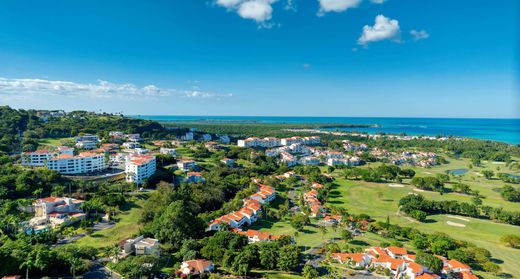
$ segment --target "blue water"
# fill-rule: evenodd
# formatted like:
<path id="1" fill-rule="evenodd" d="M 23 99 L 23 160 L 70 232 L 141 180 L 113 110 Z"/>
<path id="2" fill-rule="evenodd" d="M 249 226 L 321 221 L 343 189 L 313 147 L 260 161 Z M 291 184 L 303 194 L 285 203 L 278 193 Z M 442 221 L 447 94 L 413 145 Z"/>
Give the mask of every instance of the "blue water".
<path id="1" fill-rule="evenodd" d="M 458 175 L 462 175 L 468 172 L 470 170 L 466 169 L 453 169 L 455 170 L 450 170 L 449 173 L 451 174 Z"/>
<path id="2" fill-rule="evenodd" d="M 512 144 L 520 144 L 520 119 L 476 119 L 454 118 L 393 118 L 371 117 L 294 117 L 226 116 L 171 116 L 157 115 L 155 116 L 133 116 L 140 118 L 159 121 L 194 121 L 198 120 L 221 121 L 241 121 L 265 123 L 326 123 L 349 124 L 377 124 L 381 126 L 377 127 L 363 128 L 343 128 L 338 130 L 365 132 L 373 134 L 381 132 L 396 134 L 404 133 L 408 135 L 422 135 L 435 136 L 439 135 L 468 137 L 473 138 L 506 142 Z"/>

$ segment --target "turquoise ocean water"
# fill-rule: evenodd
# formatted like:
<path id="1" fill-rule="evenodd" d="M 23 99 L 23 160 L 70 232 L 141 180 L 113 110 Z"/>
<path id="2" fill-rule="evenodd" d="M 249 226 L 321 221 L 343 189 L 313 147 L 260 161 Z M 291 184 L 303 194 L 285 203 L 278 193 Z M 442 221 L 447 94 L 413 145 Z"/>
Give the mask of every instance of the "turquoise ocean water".
<path id="1" fill-rule="evenodd" d="M 408 135 L 423 135 L 434 136 L 438 135 L 467 137 L 481 139 L 499 141 L 514 144 L 520 144 L 520 119 L 483 119 L 449 118 L 393 118 L 371 117 L 290 117 L 248 116 L 193 116 L 139 115 L 134 117 L 159 121 L 195 121 L 199 120 L 214 121 L 252 122 L 265 123 L 319 123 L 354 124 L 378 124 L 378 127 L 364 128 L 345 128 L 340 130 L 372 133 L 377 133 L 382 132 L 396 134 L 404 133 Z"/>

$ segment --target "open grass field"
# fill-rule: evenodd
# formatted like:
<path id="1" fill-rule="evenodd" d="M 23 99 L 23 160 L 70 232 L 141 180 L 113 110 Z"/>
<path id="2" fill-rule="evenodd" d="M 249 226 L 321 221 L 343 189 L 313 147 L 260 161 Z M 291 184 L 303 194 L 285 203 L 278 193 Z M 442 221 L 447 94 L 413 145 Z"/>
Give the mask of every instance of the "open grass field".
<path id="1" fill-rule="evenodd" d="M 515 276 L 520 275 L 520 250 L 507 247 L 500 243 L 499 238 L 506 234 L 519 234 L 520 230 L 518 226 L 496 223 L 488 220 L 444 215 L 437 215 L 429 216 L 427 222 L 421 223 L 398 213 L 398 203 L 400 198 L 410 193 L 420 193 L 429 199 L 440 200 L 470 201 L 472 197 L 456 193 L 449 193 L 442 195 L 438 193 L 429 191 L 419 192 L 415 191 L 413 186 L 409 185 L 406 181 L 402 183 L 404 187 L 390 187 L 388 183 L 371 183 L 360 181 L 353 181 L 342 179 L 337 171 L 336 187 L 332 190 L 327 205 L 346 208 L 350 212 L 356 214 L 365 213 L 378 220 L 386 220 L 388 215 L 392 223 L 416 228 L 426 233 L 443 232 L 457 239 L 468 241 L 491 251 L 493 256 L 501 261 L 502 271 Z M 472 189 L 477 190 L 486 197 L 483 201 L 484 204 L 496 207 L 502 207 L 508 210 L 515 211 L 520 210 L 520 204 L 506 201 L 501 198 L 500 194 L 496 189 L 501 187 L 505 184 L 498 179 L 488 180 L 478 174 L 480 170 L 489 169 L 496 171 L 497 166 L 501 167 L 503 172 L 516 173 L 505 169 L 505 166 L 488 163 L 481 168 L 470 169 L 465 175 L 451 179 L 456 181 L 460 180 L 464 183 L 470 185 Z M 418 176 L 425 176 L 443 173 L 447 170 L 463 168 L 468 168 L 469 162 L 462 160 L 451 160 L 450 164 L 426 169 L 420 168 L 414 168 Z M 490 274 L 486 274 L 487 279 Z"/>
<path id="2" fill-rule="evenodd" d="M 62 145 L 62 141 L 72 141 L 75 139 L 71 137 L 72 138 L 47 138 L 43 139 L 40 141 L 40 145 L 45 145 L 60 146 Z"/>
<path id="3" fill-rule="evenodd" d="M 140 193 L 140 194 L 132 197 L 122 208 L 121 212 L 115 217 L 119 219 L 114 227 L 112 228 L 96 232 L 77 241 L 75 244 L 97 248 L 103 248 L 117 243 L 121 240 L 132 237 L 139 232 L 139 228 L 138 220 L 141 215 L 143 202 L 148 198 L 149 193 Z"/>

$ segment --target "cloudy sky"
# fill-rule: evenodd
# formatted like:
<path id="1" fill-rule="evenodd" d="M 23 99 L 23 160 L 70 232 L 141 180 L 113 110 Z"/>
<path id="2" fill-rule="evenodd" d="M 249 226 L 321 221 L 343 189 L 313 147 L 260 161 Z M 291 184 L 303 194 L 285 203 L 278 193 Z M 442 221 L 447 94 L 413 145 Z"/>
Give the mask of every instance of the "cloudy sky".
<path id="1" fill-rule="evenodd" d="M 519 46 L 520 4 L 515 0 L 492 1 L 458 0 L 171 0 L 6 1 L 0 0 L 0 105 L 8 105 L 18 108 L 79 109 L 137 114 L 212 115 L 360 116 L 421 117 L 520 117 L 518 50 Z"/>

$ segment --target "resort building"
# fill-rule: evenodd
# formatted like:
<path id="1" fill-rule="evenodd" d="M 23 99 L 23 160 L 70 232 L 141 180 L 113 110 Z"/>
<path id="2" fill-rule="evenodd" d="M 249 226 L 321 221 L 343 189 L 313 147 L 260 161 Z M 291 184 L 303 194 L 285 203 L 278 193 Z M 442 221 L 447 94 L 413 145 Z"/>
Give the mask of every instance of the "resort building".
<path id="1" fill-rule="evenodd" d="M 41 149 L 33 152 L 23 152 L 21 157 L 23 166 L 43 166 L 45 165 L 47 161 L 56 156 L 56 152 L 52 152 L 46 149 Z"/>
<path id="2" fill-rule="evenodd" d="M 106 168 L 105 161 L 105 157 L 103 153 L 87 152 L 81 152 L 78 156 L 74 156 L 69 154 L 61 154 L 48 160 L 46 164 L 47 168 L 58 172 L 62 174 L 82 174 L 102 171 Z"/>
<path id="3" fill-rule="evenodd" d="M 141 147 L 139 146 L 141 145 L 137 142 L 126 142 L 122 144 L 123 147 L 129 149 L 133 149 Z"/>
<path id="4" fill-rule="evenodd" d="M 258 192 L 254 194 L 249 197 L 244 199 L 243 207 L 239 210 L 234 212 L 229 213 L 217 218 L 210 222 L 207 230 L 212 231 L 217 231 L 221 229 L 221 225 L 224 224 L 231 229 L 238 229 L 245 225 L 250 225 L 258 220 L 262 205 L 267 203 L 271 201 L 276 197 L 276 193 L 275 189 L 270 186 L 264 185 L 259 185 Z"/>
<path id="5" fill-rule="evenodd" d="M 97 148 L 97 143 L 99 142 L 91 141 L 79 141 L 75 143 L 75 147 L 79 148 L 80 149 L 93 149 Z"/>
<path id="6" fill-rule="evenodd" d="M 316 166 L 320 164 L 321 162 L 321 161 L 318 157 L 312 156 L 308 156 L 306 157 L 302 157 L 304 158 L 300 159 L 300 163 L 303 165 L 307 165 Z"/>
<path id="7" fill-rule="evenodd" d="M 143 155 L 131 155 L 128 159 L 125 165 L 126 181 L 129 182 L 139 184 L 143 183 L 144 181 L 155 173 L 156 169 L 156 160 L 155 156 Z"/>

